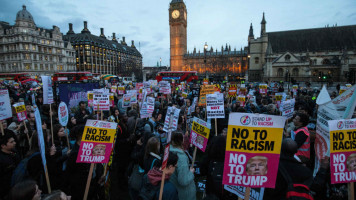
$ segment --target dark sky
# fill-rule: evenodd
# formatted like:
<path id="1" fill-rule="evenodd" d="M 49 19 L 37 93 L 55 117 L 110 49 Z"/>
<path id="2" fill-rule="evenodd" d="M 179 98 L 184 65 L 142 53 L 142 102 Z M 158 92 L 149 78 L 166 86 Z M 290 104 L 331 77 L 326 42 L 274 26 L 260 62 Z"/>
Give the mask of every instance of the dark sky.
<path id="1" fill-rule="evenodd" d="M 296 0 L 292 1 L 272 0 L 185 0 L 188 16 L 188 51 L 192 51 L 194 47 L 202 51 L 205 43 L 220 51 L 222 45 L 229 44 L 232 49 L 246 46 L 249 27 L 251 22 L 253 24 L 255 37 L 259 36 L 262 13 L 265 12 L 267 24 L 267 32 L 323 27 L 327 25 L 331 26 L 336 24 L 339 26 L 356 24 L 356 0 Z M 125 36 L 127 44 L 133 40 L 143 55 L 144 66 L 155 66 L 161 57 L 163 65 L 169 65 L 169 32 L 168 11 L 170 0 L 49 0 L 0 0 L 0 21 L 5 21 L 14 24 L 17 11 L 21 10 L 23 4 L 27 5 L 27 10 L 33 15 L 36 25 L 40 27 L 50 28 L 54 25 L 58 26 L 64 34 L 68 31 L 68 23 L 73 23 L 75 33 L 83 30 L 83 21 L 88 21 L 88 27 L 92 34 L 99 35 L 102 26 L 106 36 L 111 36 L 114 31 L 117 37 Z"/>

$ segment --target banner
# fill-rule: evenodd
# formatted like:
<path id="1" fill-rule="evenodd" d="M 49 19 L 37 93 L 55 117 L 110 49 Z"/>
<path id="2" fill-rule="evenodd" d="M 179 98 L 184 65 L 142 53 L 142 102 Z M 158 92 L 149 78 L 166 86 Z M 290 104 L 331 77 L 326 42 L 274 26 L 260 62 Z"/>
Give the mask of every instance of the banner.
<path id="1" fill-rule="evenodd" d="M 198 106 L 206 106 L 206 96 L 207 94 L 211 94 L 215 93 L 215 86 L 213 85 L 201 85 L 200 92 L 200 94 Z"/>
<path id="2" fill-rule="evenodd" d="M 280 109 L 281 113 L 282 111 L 282 116 L 286 117 L 288 119 L 292 118 L 293 116 L 295 104 L 295 99 L 290 99 L 292 100 L 289 100 L 281 102 Z"/>
<path id="3" fill-rule="evenodd" d="M 97 111 L 99 106 L 99 111 L 104 110 L 110 110 L 110 104 L 109 95 L 107 92 L 106 94 L 94 92 L 93 99 L 93 107 L 94 111 Z"/>
<path id="4" fill-rule="evenodd" d="M 274 188 L 278 169 L 280 153 L 283 134 L 283 130 L 286 118 L 279 116 L 258 114 L 236 113 L 231 113 L 229 117 L 229 122 L 226 147 L 223 180 L 223 185 L 234 185 L 257 188 L 258 187 L 263 187 Z"/>
<path id="5" fill-rule="evenodd" d="M 99 83 L 77 83 L 69 84 L 63 83 L 65 84 L 58 84 L 58 88 L 60 101 L 64 101 L 69 108 L 70 109 L 77 106 L 78 106 L 80 101 L 88 101 L 87 95 L 87 91 L 91 91 L 94 89 L 99 88 Z"/>
<path id="6" fill-rule="evenodd" d="M 206 95 L 207 113 L 207 117 L 208 119 L 213 118 L 225 118 L 224 105 L 224 97 L 222 93 L 216 93 L 214 94 L 208 94 Z"/>
<path id="7" fill-rule="evenodd" d="M 20 102 L 18 103 L 17 103 L 13 105 L 15 109 L 17 115 L 18 121 L 22 121 L 27 119 L 26 115 L 27 117 L 26 108 L 24 102 Z"/>
<path id="8" fill-rule="evenodd" d="M 236 195 L 240 198 L 243 199 L 245 195 L 246 187 L 240 186 L 224 185 L 224 189 Z M 249 200 L 263 200 L 264 190 L 264 188 L 251 188 L 250 193 Z"/>
<path id="9" fill-rule="evenodd" d="M 334 120 L 328 121 L 328 123 L 330 130 L 330 147 L 330 162 L 331 184 L 356 182 L 356 119 L 351 119 L 349 120 Z"/>
<path id="10" fill-rule="evenodd" d="M 62 101 L 59 105 L 58 110 L 58 115 L 59 123 L 63 126 L 67 126 L 69 116 L 68 115 L 68 110 L 67 105 L 63 102 Z"/>
<path id="11" fill-rule="evenodd" d="M 197 147 L 198 148 L 202 151 L 205 152 L 206 147 L 208 142 L 211 126 L 212 125 L 196 117 L 194 117 L 193 120 L 192 124 L 192 128 L 190 136 L 190 143 Z"/>
<path id="12" fill-rule="evenodd" d="M 113 145 L 114 138 L 116 133 L 117 123 L 100 121 L 98 120 L 87 120 L 81 142 L 76 163 L 108 163 Z"/>
<path id="13" fill-rule="evenodd" d="M 41 155 L 43 167 L 44 167 L 44 171 L 46 172 L 46 155 L 45 157 L 46 152 L 44 138 L 42 126 L 42 122 L 41 117 L 39 110 L 37 106 L 33 106 L 35 107 L 35 112 L 36 128 L 38 136 L 38 143 Z"/>
<path id="14" fill-rule="evenodd" d="M 316 136 L 315 145 L 315 155 L 316 157 L 315 162 L 314 177 L 318 171 L 320 165 L 320 161 L 326 157 L 329 157 L 328 152 L 330 148 L 330 132 L 329 127 L 327 121 L 333 120 L 344 119 L 349 119 L 352 115 L 355 108 L 356 102 L 356 92 L 355 94 L 356 84 L 350 88 L 341 95 L 335 98 L 330 101 L 320 105 L 317 112 Z"/>
<path id="15" fill-rule="evenodd" d="M 43 88 L 43 104 L 50 104 L 54 103 L 53 96 L 53 94 L 52 81 L 50 76 L 41 76 L 42 80 Z"/>
<path id="16" fill-rule="evenodd" d="M 228 93 L 228 97 L 236 97 L 237 95 L 237 86 L 235 83 L 234 85 L 230 85 L 229 88 Z"/>
<path id="17" fill-rule="evenodd" d="M 7 89 L 5 90 L 0 90 L 0 120 L 5 120 L 3 119 L 11 118 L 12 116 L 12 111 L 10 102 L 9 93 Z"/>

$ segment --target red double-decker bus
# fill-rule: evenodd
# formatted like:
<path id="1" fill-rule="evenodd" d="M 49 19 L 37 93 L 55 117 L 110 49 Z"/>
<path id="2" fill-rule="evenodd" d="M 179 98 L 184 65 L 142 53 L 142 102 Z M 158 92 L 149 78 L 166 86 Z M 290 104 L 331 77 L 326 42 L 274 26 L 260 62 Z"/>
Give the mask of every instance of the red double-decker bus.
<path id="1" fill-rule="evenodd" d="M 185 82 L 190 82 L 194 80 L 198 80 L 197 72 L 195 71 L 162 71 L 164 72 L 159 72 L 156 77 L 156 80 L 159 82 L 163 80 L 164 81 L 168 81 L 175 80 L 176 82 L 187 81 Z"/>
<path id="2" fill-rule="evenodd" d="M 33 81 L 38 82 L 37 80 L 31 78 L 31 76 L 27 73 L 1 73 L 0 76 L 0 80 L 11 80 L 22 84 Z"/>
<path id="3" fill-rule="evenodd" d="M 53 75 L 53 81 L 80 81 L 89 80 L 93 80 L 93 74 L 90 72 L 58 72 Z"/>

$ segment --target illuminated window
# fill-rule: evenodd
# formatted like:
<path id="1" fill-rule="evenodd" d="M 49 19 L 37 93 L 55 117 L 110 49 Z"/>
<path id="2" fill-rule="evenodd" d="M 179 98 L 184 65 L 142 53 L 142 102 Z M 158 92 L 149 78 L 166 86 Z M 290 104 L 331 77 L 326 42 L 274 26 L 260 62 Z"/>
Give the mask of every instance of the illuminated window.
<path id="1" fill-rule="evenodd" d="M 26 70 L 30 70 L 31 67 L 30 64 L 25 64 L 25 68 Z"/>
<path id="2" fill-rule="evenodd" d="M 27 44 L 24 45 L 25 50 L 28 50 L 29 49 L 29 45 Z"/>
<path id="3" fill-rule="evenodd" d="M 47 40 L 47 44 L 50 44 L 50 42 L 51 41 Z"/>
<path id="4" fill-rule="evenodd" d="M 32 48 L 32 50 L 36 50 L 36 46 L 33 45 Z"/>

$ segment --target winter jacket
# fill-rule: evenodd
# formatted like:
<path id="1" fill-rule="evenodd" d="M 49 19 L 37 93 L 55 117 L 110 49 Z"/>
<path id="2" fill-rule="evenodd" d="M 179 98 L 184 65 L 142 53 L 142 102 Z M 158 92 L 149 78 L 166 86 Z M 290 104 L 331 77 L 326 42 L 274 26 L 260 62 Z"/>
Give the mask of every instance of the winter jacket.
<path id="1" fill-rule="evenodd" d="M 171 176 L 170 180 L 177 189 L 178 191 L 178 195 L 180 200 L 195 200 L 196 198 L 196 188 L 194 180 L 194 175 L 189 169 L 189 160 L 187 156 L 183 150 L 172 146 L 170 148 L 170 152 L 172 152 L 176 153 L 178 157 L 178 161 L 176 170 L 175 171 Z"/>

